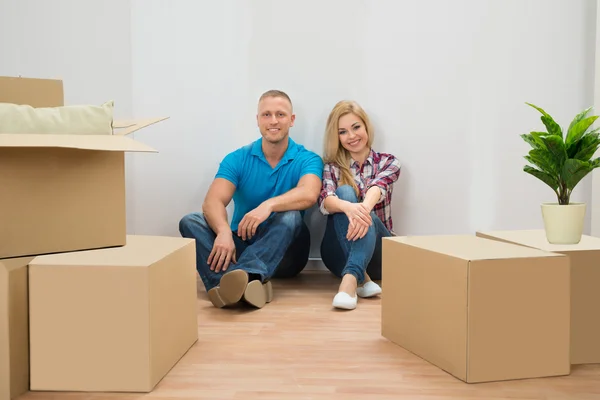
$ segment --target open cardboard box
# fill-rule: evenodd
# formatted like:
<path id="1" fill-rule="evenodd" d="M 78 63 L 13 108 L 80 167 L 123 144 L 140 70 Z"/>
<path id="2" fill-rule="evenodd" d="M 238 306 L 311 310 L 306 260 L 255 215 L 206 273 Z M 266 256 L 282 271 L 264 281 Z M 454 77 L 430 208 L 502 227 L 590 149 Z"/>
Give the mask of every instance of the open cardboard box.
<path id="1" fill-rule="evenodd" d="M 113 135 L 21 134 L 0 133 L 0 185 L 2 192 L 0 199 L 0 259 L 119 246 L 126 245 L 126 235 L 125 152 L 158 152 L 152 147 L 132 139 L 127 135 L 164 120 L 168 117 L 138 120 L 113 121 Z M 64 105 L 64 93 L 62 80 L 13 77 L 0 77 L 0 102 L 29 105 L 33 107 L 56 107 Z"/>

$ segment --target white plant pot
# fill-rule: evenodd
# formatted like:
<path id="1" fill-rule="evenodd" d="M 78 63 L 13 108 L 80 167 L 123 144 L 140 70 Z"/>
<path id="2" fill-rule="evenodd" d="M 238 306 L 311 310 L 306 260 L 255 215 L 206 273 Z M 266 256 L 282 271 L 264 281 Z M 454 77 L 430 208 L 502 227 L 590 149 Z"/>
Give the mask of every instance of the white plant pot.
<path id="1" fill-rule="evenodd" d="M 557 203 L 543 203 L 541 206 L 544 225 L 547 239 L 550 244 L 576 244 L 580 242 L 583 233 L 583 229 L 586 210 L 586 203 L 571 203 L 568 205 L 560 205 Z"/>

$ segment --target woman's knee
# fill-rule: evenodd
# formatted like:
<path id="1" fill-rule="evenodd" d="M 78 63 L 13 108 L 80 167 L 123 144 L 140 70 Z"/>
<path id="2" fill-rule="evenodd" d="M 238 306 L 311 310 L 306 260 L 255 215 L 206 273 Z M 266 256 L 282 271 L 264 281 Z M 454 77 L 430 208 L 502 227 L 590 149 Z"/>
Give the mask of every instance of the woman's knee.
<path id="1" fill-rule="evenodd" d="M 349 185 L 343 185 L 339 187 L 338 187 L 336 191 L 336 192 L 337 197 L 343 200 L 355 203 L 358 202 L 358 199 L 355 191 L 354 188 Z"/>

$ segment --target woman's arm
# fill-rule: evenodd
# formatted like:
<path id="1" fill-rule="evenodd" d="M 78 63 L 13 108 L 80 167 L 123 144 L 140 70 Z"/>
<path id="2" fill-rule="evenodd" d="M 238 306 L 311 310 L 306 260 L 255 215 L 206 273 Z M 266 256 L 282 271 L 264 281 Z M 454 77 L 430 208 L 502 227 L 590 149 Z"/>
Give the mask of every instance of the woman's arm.
<path id="1" fill-rule="evenodd" d="M 348 216 L 351 225 L 359 224 L 368 227 L 372 223 L 370 215 L 363 204 L 359 203 L 352 203 L 341 199 L 335 194 L 338 186 L 339 170 L 330 163 L 324 165 L 322 189 L 318 202 L 320 211 L 323 215 L 327 215 L 337 213 L 343 213 Z"/>
<path id="2" fill-rule="evenodd" d="M 335 194 L 338 186 L 339 170 L 330 164 L 326 164 L 324 167 L 323 176 L 323 181 L 321 193 L 319 200 L 319 205 L 322 213 L 325 215 L 337 213 L 346 213 L 350 218 L 350 214 L 355 215 L 357 212 L 352 212 L 358 204 L 349 202 L 341 199 Z M 370 218 L 367 211 L 362 219 L 366 223 L 370 224 Z"/>
<path id="3" fill-rule="evenodd" d="M 332 200 L 340 200 L 336 195 L 338 176 L 339 174 L 336 168 L 329 163 L 325 163 L 323 168 L 322 183 L 321 191 L 318 200 L 318 205 L 320 210 L 323 215 L 327 215 L 332 213 L 339 212 L 331 208 L 330 204 Z"/>
<path id="4" fill-rule="evenodd" d="M 380 187 L 378 186 L 371 186 L 367 191 L 367 192 L 363 201 L 364 204 L 368 211 L 371 212 L 375 206 L 380 200 L 382 195 L 382 191 Z"/>
<path id="5" fill-rule="evenodd" d="M 377 193 L 374 188 L 379 188 L 378 192 L 379 198 L 370 200 L 373 202 L 373 207 L 378 203 L 384 201 L 387 195 L 388 187 L 398 180 L 401 170 L 401 163 L 392 155 L 386 154 L 382 160 L 383 164 L 376 176 L 367 184 L 367 194 L 372 190 L 373 192 L 372 196 L 375 197 L 375 193 Z"/>

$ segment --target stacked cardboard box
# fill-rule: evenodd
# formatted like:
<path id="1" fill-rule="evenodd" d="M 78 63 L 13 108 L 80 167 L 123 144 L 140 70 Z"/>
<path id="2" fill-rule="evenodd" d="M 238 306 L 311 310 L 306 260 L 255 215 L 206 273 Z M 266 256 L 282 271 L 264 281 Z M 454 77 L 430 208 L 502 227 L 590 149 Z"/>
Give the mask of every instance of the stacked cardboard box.
<path id="1" fill-rule="evenodd" d="M 578 244 L 570 245 L 555 245 L 548 242 L 543 229 L 528 230 L 491 231 L 477 232 L 477 236 L 562 254 L 569 257 L 571 265 L 571 364 L 583 364 L 600 363 L 600 300 L 600 238 L 584 235 Z"/>
<path id="2" fill-rule="evenodd" d="M 57 133 L 0 133 L 0 309 L 0 400 L 12 399 L 28 390 L 95 391 L 151 391 L 155 386 L 197 340 L 195 245 L 192 240 L 181 238 L 126 235 L 125 152 L 156 152 L 151 148 L 126 136 L 166 118 L 157 118 L 140 121 L 113 122 L 114 133 L 107 135 L 84 135 Z M 60 107 L 64 105 L 63 83 L 59 80 L 0 77 L 0 102 L 41 107 Z"/>
<path id="3" fill-rule="evenodd" d="M 29 387 L 29 345 L 28 296 L 28 284 L 27 267 L 32 257 L 0 260 L 0 400 L 10 400 L 28 391 Z"/>
<path id="4" fill-rule="evenodd" d="M 570 259 L 564 255 L 478 237 L 474 235 L 394 237 L 383 239 L 383 261 L 382 336 L 462 380 L 469 383 L 566 375 L 570 374 Z"/>

